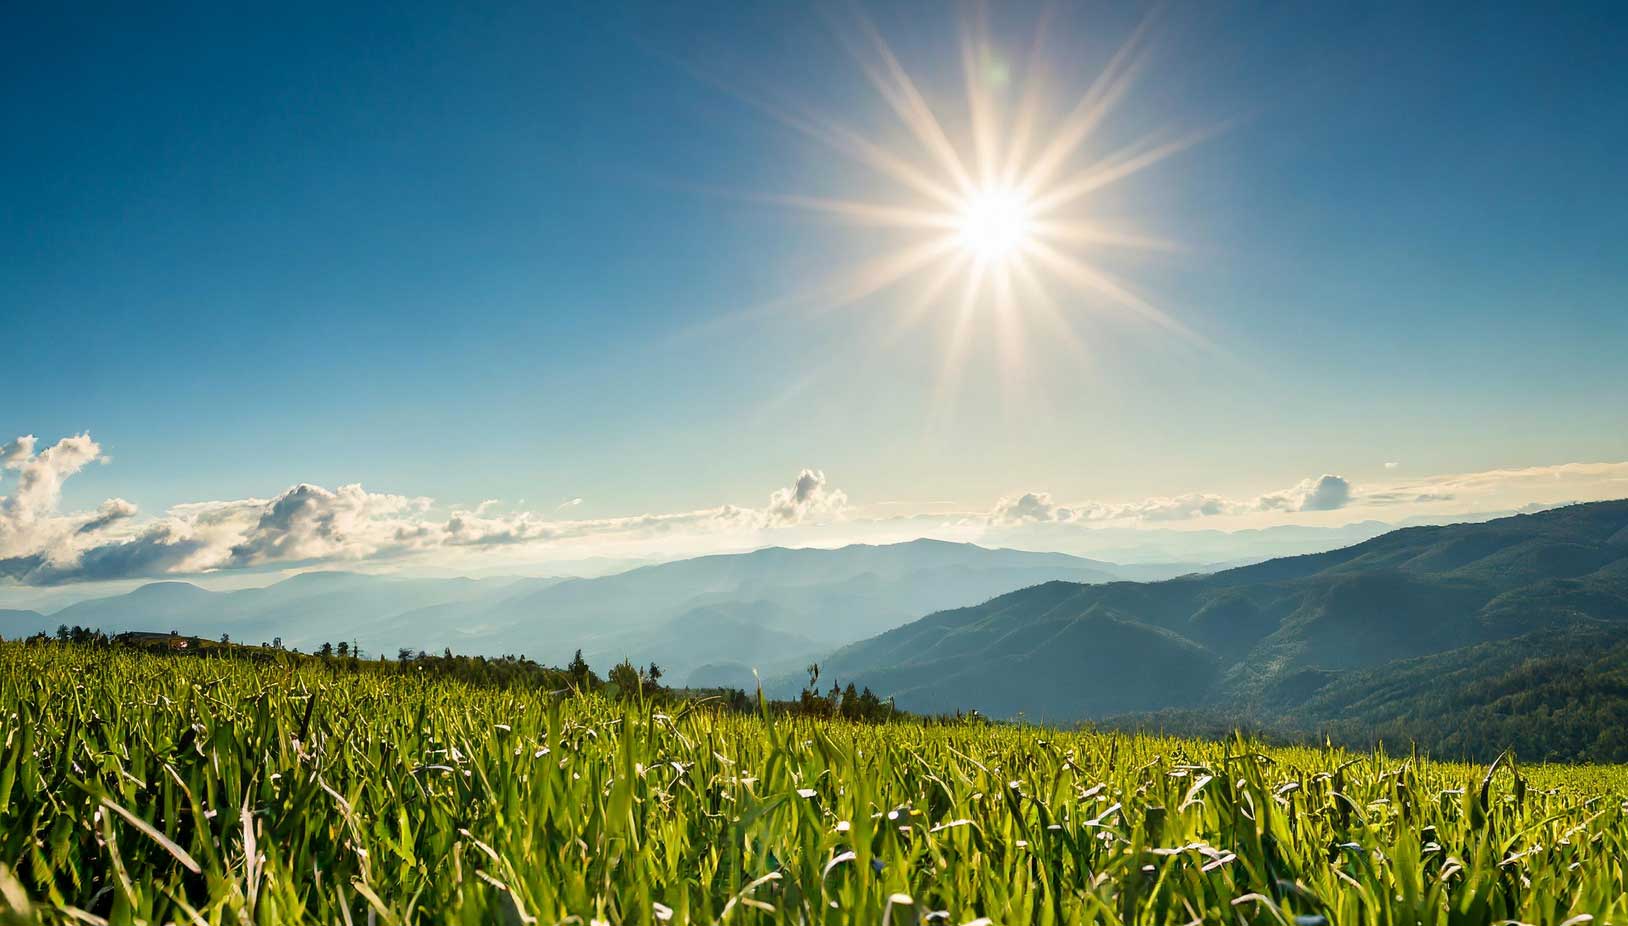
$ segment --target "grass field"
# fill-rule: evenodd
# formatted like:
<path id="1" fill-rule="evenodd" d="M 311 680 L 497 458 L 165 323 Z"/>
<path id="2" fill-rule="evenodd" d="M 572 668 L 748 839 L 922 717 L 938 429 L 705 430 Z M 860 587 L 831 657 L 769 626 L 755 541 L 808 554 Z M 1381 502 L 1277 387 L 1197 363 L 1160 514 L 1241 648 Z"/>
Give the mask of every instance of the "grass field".
<path id="1" fill-rule="evenodd" d="M 3 643 L 0 652 L 0 902 L 12 922 L 287 923 L 854 922 L 1415 924 L 1628 922 L 1628 771 L 1621 767 L 1480 768 L 1377 755 L 995 726 L 849 725 L 492 690 L 322 667 Z"/>

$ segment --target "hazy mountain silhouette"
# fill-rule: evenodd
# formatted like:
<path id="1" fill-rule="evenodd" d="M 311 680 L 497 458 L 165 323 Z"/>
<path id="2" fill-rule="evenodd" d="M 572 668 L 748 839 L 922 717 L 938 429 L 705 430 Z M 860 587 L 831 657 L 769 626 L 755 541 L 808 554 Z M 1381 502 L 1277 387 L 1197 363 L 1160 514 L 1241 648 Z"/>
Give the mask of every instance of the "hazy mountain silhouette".
<path id="1" fill-rule="evenodd" d="M 1121 576 L 1116 565 L 1061 554 L 985 548 L 970 544 L 920 540 L 892 545 L 851 545 L 836 549 L 768 548 L 747 553 L 708 556 L 643 567 L 613 576 L 571 580 L 466 613 L 459 624 L 475 629 L 449 645 L 469 651 L 503 650 L 555 657 L 579 647 L 598 666 L 626 657 L 640 663 L 659 662 L 676 682 L 706 663 L 737 662 L 766 671 L 805 664 L 811 657 L 900 624 L 929 611 L 1054 579 L 1088 582 L 1111 581 Z M 398 618 L 399 633 L 405 637 L 426 615 L 408 613 Z M 714 627 L 686 631 L 685 622 Z M 1167 567 L 1167 574 L 1189 567 Z"/>
<path id="2" fill-rule="evenodd" d="M 46 627 L 48 620 L 44 615 L 36 611 L 17 609 L 0 609 L 0 638 L 13 639 L 31 634 Z"/>
<path id="3" fill-rule="evenodd" d="M 920 540 L 892 545 L 856 545 L 835 549 L 768 549 L 655 564 L 608 576 L 578 579 L 412 579 L 338 572 L 305 573 L 263 588 L 216 593 L 185 582 L 154 582 L 123 595 L 80 602 L 36 620 L 47 631 L 62 622 L 107 630 L 170 630 L 255 643 L 281 638 L 285 646 L 312 649 L 324 641 L 357 640 L 367 653 L 393 655 L 399 647 L 489 654 L 515 653 L 564 663 L 578 647 L 600 669 L 624 658 L 661 664 L 675 682 L 706 663 L 738 663 L 770 673 L 790 670 L 847 643 L 870 636 L 928 612 L 1051 580 L 1102 582 L 1133 576 L 1177 574 L 1191 566 L 1121 566 L 1077 557 Z"/>
<path id="4" fill-rule="evenodd" d="M 315 572 L 298 575 L 266 587 L 222 592 L 207 590 L 186 582 L 154 582 L 126 594 L 79 602 L 44 618 L 51 628 L 64 623 L 115 632 L 127 630 L 178 630 L 184 633 L 211 636 L 228 633 L 238 642 L 255 643 L 281 638 L 286 646 L 315 646 L 324 641 L 362 639 L 365 630 L 396 614 L 434 604 L 459 604 L 474 608 L 509 594 L 520 594 L 556 580 L 510 579 L 407 579 L 338 572 Z M 379 652 L 392 643 L 369 634 L 366 640 L 369 652 Z"/>

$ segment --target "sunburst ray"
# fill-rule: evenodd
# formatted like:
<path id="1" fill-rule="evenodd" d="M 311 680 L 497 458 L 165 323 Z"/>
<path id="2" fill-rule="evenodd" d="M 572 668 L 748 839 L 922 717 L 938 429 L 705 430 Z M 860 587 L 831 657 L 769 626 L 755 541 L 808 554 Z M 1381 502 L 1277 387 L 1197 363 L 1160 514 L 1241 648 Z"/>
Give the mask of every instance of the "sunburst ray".
<path id="1" fill-rule="evenodd" d="M 975 187 L 962 159 L 915 83 L 900 63 L 883 37 L 867 17 L 858 13 L 859 27 L 882 64 L 880 68 L 861 53 L 855 55 L 864 73 L 898 118 L 949 175 L 963 195 Z"/>
<path id="2" fill-rule="evenodd" d="M 900 228 L 931 229 L 952 232 L 958 227 L 954 217 L 947 212 L 901 206 L 809 196 L 765 194 L 754 198 L 762 201 L 833 216 L 858 224 Z"/>
<path id="3" fill-rule="evenodd" d="M 1108 273 L 1079 258 L 1061 254 L 1045 243 L 1036 241 L 1029 244 L 1028 250 L 1062 279 L 1081 289 L 1098 293 L 1113 303 L 1128 309 L 1163 328 L 1195 343 L 1206 343 L 1201 337 L 1139 295 Z"/>
<path id="4" fill-rule="evenodd" d="M 1149 170 L 1206 139 L 1217 130 L 1146 136 L 1126 146 L 1103 145 L 1104 127 L 1148 69 L 1154 15 L 1144 17 L 1061 118 L 1048 124 L 1047 104 L 1060 96 L 1044 59 L 1048 27 L 1036 27 L 1027 59 L 1007 67 L 981 10 L 957 31 L 961 93 L 943 93 L 964 109 L 964 119 L 941 119 L 924 85 L 913 77 L 872 20 L 855 9 L 850 29 L 837 28 L 838 39 L 903 135 L 903 148 L 865 135 L 840 122 L 791 107 L 753 103 L 780 121 L 896 186 L 896 196 L 869 188 L 864 196 L 781 193 L 753 198 L 867 230 L 870 256 L 793 301 L 816 311 L 858 304 L 920 278 L 920 287 L 886 307 L 897 321 L 871 344 L 884 351 L 906 332 L 939 316 L 947 329 L 928 421 L 952 406 L 972 350 L 987 344 L 1007 401 L 1015 397 L 1031 370 L 1028 339 L 1039 338 L 1070 354 L 1088 355 L 1091 348 L 1072 321 L 1075 313 L 1107 310 L 1152 324 L 1186 342 L 1208 347 L 1210 343 L 1106 268 L 1114 251 L 1177 252 L 1179 245 L 1088 213 L 1091 195 Z M 1081 164 L 1086 148 L 1109 150 Z M 1063 304 L 1053 293 L 1080 295 Z"/>
<path id="5" fill-rule="evenodd" d="M 1061 124 L 1057 133 L 1036 159 L 1023 173 L 1017 186 L 1032 195 L 1043 188 L 1074 152 L 1128 92 L 1138 72 L 1146 61 L 1145 40 L 1153 19 L 1151 15 L 1144 18 L 1132 35 L 1111 58 L 1104 70 Z"/>
<path id="6" fill-rule="evenodd" d="M 1164 144 L 1152 145 L 1146 140 L 1112 155 L 1097 164 L 1075 174 L 1046 191 L 1034 197 L 1034 208 L 1037 213 L 1048 213 L 1069 204 L 1082 197 L 1133 175 L 1197 144 L 1220 130 L 1213 129 L 1192 133 Z"/>

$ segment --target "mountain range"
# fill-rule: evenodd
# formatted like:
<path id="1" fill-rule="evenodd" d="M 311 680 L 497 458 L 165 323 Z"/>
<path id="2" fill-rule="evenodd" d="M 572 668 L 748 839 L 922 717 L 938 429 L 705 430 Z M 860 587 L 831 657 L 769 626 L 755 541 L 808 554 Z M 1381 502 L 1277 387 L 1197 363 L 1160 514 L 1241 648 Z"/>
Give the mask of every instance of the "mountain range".
<path id="1" fill-rule="evenodd" d="M 150 583 L 125 594 L 83 601 L 49 614 L 24 611 L 0 612 L 0 634 L 14 636 L 67 623 L 106 630 L 168 630 L 213 637 L 225 633 L 243 644 L 279 640 L 287 647 L 315 648 L 325 641 L 357 641 L 367 653 L 394 654 L 398 648 L 523 654 L 562 665 L 578 647 L 601 670 L 624 658 L 661 664 L 671 681 L 708 683 L 751 686 L 753 667 L 769 672 L 796 668 L 842 645 L 874 635 L 932 611 L 1055 579 L 1086 583 L 1169 576 L 1199 568 L 1193 565 L 1125 566 L 1061 554 L 985 548 L 969 544 L 920 540 L 890 545 L 853 545 L 836 549 L 768 549 L 657 564 L 594 578 L 400 578 L 339 572 L 307 572 L 263 588 L 219 592 L 176 581 Z"/>
<path id="2" fill-rule="evenodd" d="M 1377 730 L 1421 713 L 1440 693 L 1438 678 L 1459 686 L 1485 685 L 1483 702 L 1495 703 L 1515 676 L 1546 659 L 1554 666 L 1595 663 L 1628 638 L 1628 500 L 1571 506 L 1480 523 L 1400 529 L 1343 549 L 1156 582 L 1044 583 L 968 607 L 942 611 L 839 650 L 822 663 L 823 676 L 867 686 L 906 709 L 933 712 L 975 709 L 990 715 L 1062 722 L 1140 714 L 1179 721 L 1181 712 L 1216 712 L 1281 729 Z"/>
<path id="3" fill-rule="evenodd" d="M 1515 744 L 1523 755 L 1567 759 L 1628 759 L 1628 512 L 1627 500 L 1576 505 L 1488 521 L 1395 530 L 1340 549 L 1209 572 L 1193 565 L 1125 566 L 1083 558 L 927 540 L 826 549 L 769 549 L 656 564 L 597 578 L 396 578 L 333 572 L 305 573 L 263 588 L 216 592 L 182 582 L 153 582 L 126 594 L 80 602 L 52 613 L 0 609 L 0 634 L 11 637 L 69 623 L 109 630 L 167 630 L 313 649 L 323 641 L 358 640 L 370 655 L 399 648 L 525 654 L 558 665 L 577 648 L 601 671 L 622 658 L 662 664 L 670 684 L 751 688 L 760 674 L 770 695 L 795 696 L 809 661 L 820 661 L 823 678 L 868 687 L 907 710 L 932 713 L 974 710 L 993 716 L 1221 733 L 1241 723 L 1290 737 L 1327 736 L 1354 744 L 1414 740 L 1471 756 Z"/>

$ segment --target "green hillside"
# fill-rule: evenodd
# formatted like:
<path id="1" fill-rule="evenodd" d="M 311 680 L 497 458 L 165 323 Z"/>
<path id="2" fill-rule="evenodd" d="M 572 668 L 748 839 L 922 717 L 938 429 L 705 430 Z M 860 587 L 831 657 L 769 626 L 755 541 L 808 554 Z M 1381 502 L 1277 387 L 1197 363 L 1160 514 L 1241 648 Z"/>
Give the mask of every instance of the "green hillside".
<path id="1" fill-rule="evenodd" d="M 1599 757 L 1628 757 L 1628 625 L 1580 621 L 1570 626 L 1467 647 L 1331 679 L 1303 704 L 1284 703 L 1284 729 L 1318 730 L 1348 743 L 1429 742 L 1438 755 L 1469 756 L 1510 748 L 1528 757 L 1550 761 L 1584 761 Z"/>
<path id="2" fill-rule="evenodd" d="M 837 652 L 823 664 L 826 675 L 872 687 L 912 711 L 980 710 L 998 716 L 1042 717 L 1049 721 L 1099 719 L 1129 712 L 1217 712 L 1274 730 L 1331 730 L 1356 740 L 1364 730 L 1413 731 L 1430 743 L 1463 751 L 1474 737 L 1447 728 L 1464 720 L 1469 701 L 1443 713 L 1452 722 L 1402 724 L 1404 717 L 1424 717 L 1440 692 L 1427 679 L 1448 665 L 1456 666 L 1455 686 L 1473 681 L 1489 685 L 1485 708 L 1493 716 L 1516 712 L 1509 729 L 1535 723 L 1543 711 L 1561 711 L 1591 734 L 1593 746 L 1581 746 L 1582 731 L 1570 735 L 1559 751 L 1569 756 L 1628 757 L 1603 727 L 1612 713 L 1554 703 L 1551 696 L 1501 700 L 1490 695 L 1511 667 L 1487 654 L 1544 654 L 1558 666 L 1584 660 L 1591 678 L 1610 672 L 1626 654 L 1618 649 L 1600 650 L 1600 637 L 1628 624 L 1628 500 L 1580 505 L 1482 523 L 1402 529 L 1339 551 L 1275 560 L 1218 573 L 1151 583 L 1045 583 L 966 608 L 934 614 Z M 1388 702 L 1339 694 L 1362 688 L 1396 692 Z M 1472 753 L 1497 752 L 1498 737 L 1479 737 Z M 1552 750 L 1530 739 L 1521 752 L 1540 757 Z M 1609 700 L 1613 691 L 1606 685 L 1592 697 Z M 1371 708 L 1354 715 L 1356 702 Z"/>

